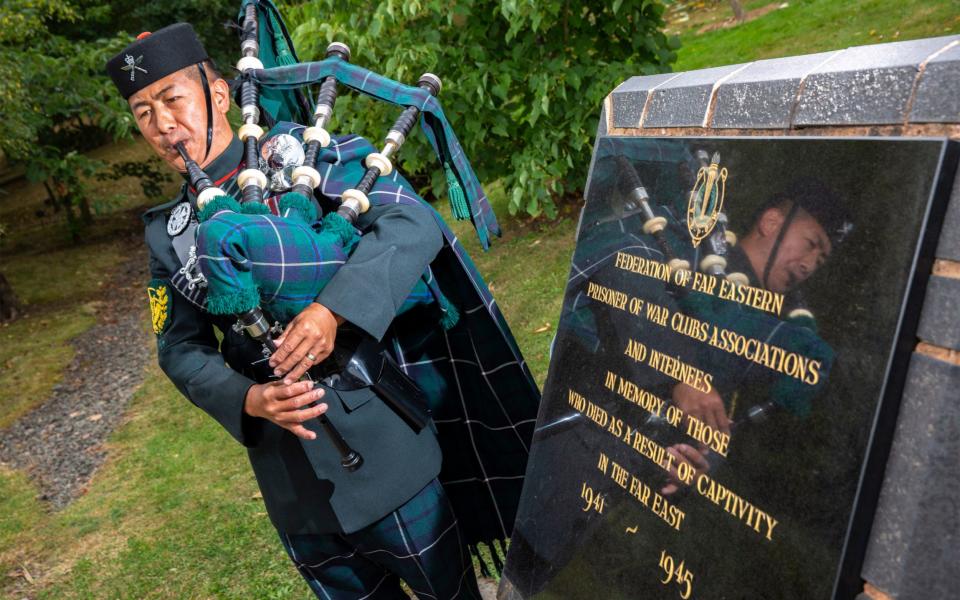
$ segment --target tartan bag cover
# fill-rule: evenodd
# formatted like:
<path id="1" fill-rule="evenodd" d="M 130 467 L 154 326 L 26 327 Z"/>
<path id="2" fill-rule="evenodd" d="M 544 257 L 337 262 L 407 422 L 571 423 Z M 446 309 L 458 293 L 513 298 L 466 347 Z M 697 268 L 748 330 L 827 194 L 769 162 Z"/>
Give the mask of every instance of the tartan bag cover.
<path id="1" fill-rule="evenodd" d="M 260 306 L 281 323 L 287 323 L 312 302 L 344 263 L 359 239 L 357 231 L 336 213 L 329 214 L 319 223 L 314 205 L 299 194 L 288 193 L 279 200 L 280 215 L 262 212 L 263 205 L 251 205 L 259 210 L 243 212 L 249 205 L 242 206 L 229 196 L 215 197 L 200 213 L 200 225 L 197 231 L 197 253 L 199 267 L 207 282 L 206 311 L 220 315 L 239 314 Z M 428 283 L 429 273 L 424 273 L 398 310 L 399 315 L 416 305 L 433 303 L 436 295 L 445 314 L 449 312 L 446 300 L 435 285 L 431 288 Z"/>

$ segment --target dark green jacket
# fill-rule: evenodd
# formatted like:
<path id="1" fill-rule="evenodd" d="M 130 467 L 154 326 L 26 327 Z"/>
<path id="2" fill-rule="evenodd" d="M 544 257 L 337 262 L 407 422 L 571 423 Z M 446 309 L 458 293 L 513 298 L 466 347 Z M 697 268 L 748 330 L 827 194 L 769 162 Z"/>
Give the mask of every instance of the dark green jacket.
<path id="1" fill-rule="evenodd" d="M 318 439 L 306 442 L 265 420 L 249 417 L 242 412 L 245 394 L 255 380 L 265 381 L 266 372 L 247 366 L 259 358 L 257 344 L 231 330 L 232 319 L 216 318 L 202 310 L 199 289 L 190 290 L 180 271 L 184 261 L 166 227 L 172 208 L 184 199 L 195 200 L 186 189 L 173 202 L 154 208 L 144 216 L 152 277 L 169 285 L 169 318 L 158 338 L 158 356 L 161 368 L 185 396 L 219 422 L 235 438 L 246 447 L 272 522 L 280 531 L 288 533 L 352 532 L 376 521 L 413 496 L 441 471 L 441 453 L 433 430 L 428 427 L 417 434 L 369 390 L 349 392 L 326 391 L 327 414 L 350 444 L 364 456 L 364 466 L 355 473 L 346 473 L 339 465 L 339 456 L 314 421 Z M 365 232 L 355 252 L 318 297 L 319 302 L 379 339 L 385 333 L 400 303 L 442 246 L 443 238 L 430 212 L 404 203 L 373 207 L 358 223 Z M 235 175 L 242 151 L 236 140 L 207 170 L 228 192 L 236 192 Z M 225 333 L 221 347 L 217 342 L 213 326 Z"/>

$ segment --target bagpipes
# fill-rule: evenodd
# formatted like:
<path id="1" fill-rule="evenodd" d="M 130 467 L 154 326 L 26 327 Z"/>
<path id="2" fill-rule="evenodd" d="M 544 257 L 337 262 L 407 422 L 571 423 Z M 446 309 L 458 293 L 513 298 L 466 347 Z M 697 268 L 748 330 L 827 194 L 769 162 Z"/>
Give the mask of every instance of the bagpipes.
<path id="1" fill-rule="evenodd" d="M 407 105 L 388 132 L 383 150 L 366 155 L 363 175 L 354 187 L 341 191 L 339 208 L 325 216 L 317 229 L 317 206 L 312 194 L 324 182 L 316 166 L 319 153 L 331 145 L 332 137 L 325 128 L 333 112 L 339 78 L 352 80 L 336 69 L 350 60 L 350 49 L 342 42 L 329 45 L 323 63 L 309 63 L 303 84 L 311 83 L 310 65 L 324 65 L 333 72 L 320 77 L 320 87 L 311 125 L 303 131 L 303 161 L 291 171 L 292 185 L 278 202 L 280 216 L 272 214 L 264 202 L 269 180 L 260 167 L 260 140 L 262 136 L 259 78 L 283 66 L 266 69 L 259 56 L 264 33 L 260 17 L 271 30 L 267 38 L 276 43 L 289 42 L 273 3 L 248 0 L 243 5 L 239 96 L 243 124 L 237 133 L 244 146 L 245 167 L 236 178 L 242 194 L 241 203 L 214 185 L 181 144 L 176 146 L 185 163 L 191 186 L 196 190 L 198 221 L 196 248 L 197 265 L 207 284 L 207 311 L 213 314 L 237 316 L 239 328 L 263 345 L 265 357 L 277 350 L 274 340 L 288 321 L 310 304 L 346 261 L 360 239 L 355 223 L 372 206 L 369 196 L 379 178 L 394 171 L 390 158 L 404 143 L 428 102 L 419 100 L 425 95 L 431 99 L 441 92 L 440 78 L 428 73 L 419 78 L 417 93 L 395 82 L 390 82 L 420 103 Z M 319 378 L 336 389 L 372 388 L 416 431 L 425 427 L 430 416 L 421 392 L 376 341 L 359 331 L 340 331 L 332 355 L 304 377 Z M 457 310 L 441 293 L 428 269 L 398 310 L 398 314 L 418 305 L 438 305 L 441 325 L 450 329 L 458 320 Z M 325 414 L 318 419 L 330 440 L 340 453 L 342 467 L 352 471 L 362 466 L 363 458 L 349 446 Z M 438 149 L 460 148 L 435 102 L 429 105 L 434 124 L 430 138 Z M 461 198 L 461 204 L 478 208 L 464 215 L 473 218 L 483 241 L 488 227 L 497 233 L 495 220 L 484 221 L 485 197 L 473 195 L 473 203 Z M 459 178 L 479 189 L 468 163 L 458 163 Z M 451 182 L 451 197 L 459 181 Z M 284 93 L 274 91 L 274 101 Z M 283 111 L 274 109 L 274 120 Z"/>
<path id="2" fill-rule="evenodd" d="M 833 359 L 833 353 L 819 337 L 812 312 L 802 306 L 792 308 L 783 319 L 751 309 L 747 309 L 727 300 L 679 286 L 672 277 L 666 289 L 676 300 L 680 309 L 690 316 L 732 330 L 743 329 L 757 333 L 750 337 L 760 337 L 777 342 L 786 350 L 819 357 L 828 371 Z M 726 214 L 712 210 L 715 192 L 711 188 L 719 172 L 720 153 L 709 154 L 702 149 L 696 153 L 699 166 L 697 183 L 689 194 L 687 219 L 692 225 L 706 212 L 716 212 L 716 223 L 711 232 L 703 241 L 706 251 L 696 265 L 701 272 L 739 287 L 749 285 L 749 278 L 742 272 L 727 273 L 727 253 L 737 242 L 737 236 L 729 229 Z M 671 270 L 692 270 L 691 263 L 678 255 L 667 236 L 668 220 L 654 211 L 649 194 L 633 164 L 627 157 L 618 154 L 616 161 L 624 196 L 639 208 L 643 231 L 654 239 Z M 804 414 L 823 385 L 825 377 L 813 387 L 788 376 L 771 372 L 770 376 L 751 379 L 752 386 L 760 385 L 763 380 L 770 382 L 765 401 L 749 408 L 744 415 L 733 422 L 734 427 L 761 422 L 778 410 L 785 408 L 797 414 Z M 719 368 L 713 370 L 714 385 L 722 394 L 733 395 L 746 380 L 748 369 L 734 356 Z"/>

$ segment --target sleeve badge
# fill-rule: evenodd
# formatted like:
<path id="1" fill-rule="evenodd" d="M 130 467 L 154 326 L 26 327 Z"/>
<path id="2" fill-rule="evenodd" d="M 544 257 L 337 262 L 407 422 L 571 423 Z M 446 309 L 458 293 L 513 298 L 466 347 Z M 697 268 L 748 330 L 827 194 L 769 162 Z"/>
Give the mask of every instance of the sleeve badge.
<path id="1" fill-rule="evenodd" d="M 172 310 L 169 285 L 163 280 L 155 279 L 148 284 L 147 291 L 150 306 L 152 326 L 155 334 L 159 336 L 169 327 Z"/>

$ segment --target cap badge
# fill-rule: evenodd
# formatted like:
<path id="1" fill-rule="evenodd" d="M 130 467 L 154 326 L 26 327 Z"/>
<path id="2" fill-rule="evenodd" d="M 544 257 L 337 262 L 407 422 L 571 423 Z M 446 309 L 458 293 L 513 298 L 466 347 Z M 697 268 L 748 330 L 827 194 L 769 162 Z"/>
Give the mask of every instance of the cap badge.
<path id="1" fill-rule="evenodd" d="M 132 55 L 126 54 L 124 60 L 127 66 L 121 67 L 121 70 L 130 72 L 130 81 L 135 81 L 135 75 L 138 70 L 147 74 L 147 70 L 139 66 L 143 59 L 143 54 L 135 59 Z"/>
<path id="2" fill-rule="evenodd" d="M 694 248 L 710 234 L 720 217 L 723 206 L 725 191 L 725 183 L 728 173 L 727 168 L 719 168 L 720 154 L 715 152 L 708 165 L 702 165 L 698 172 L 696 181 L 689 194 L 687 213 L 687 224 Z"/>

